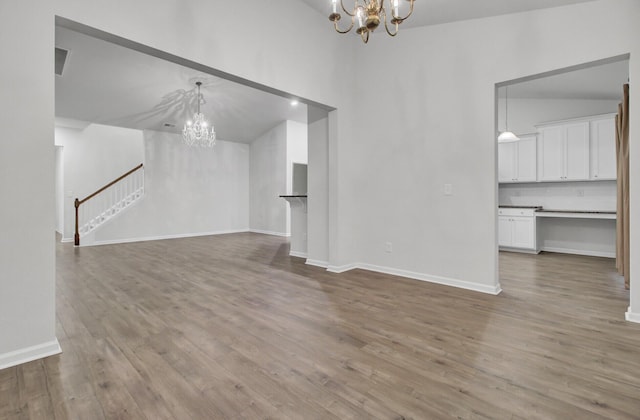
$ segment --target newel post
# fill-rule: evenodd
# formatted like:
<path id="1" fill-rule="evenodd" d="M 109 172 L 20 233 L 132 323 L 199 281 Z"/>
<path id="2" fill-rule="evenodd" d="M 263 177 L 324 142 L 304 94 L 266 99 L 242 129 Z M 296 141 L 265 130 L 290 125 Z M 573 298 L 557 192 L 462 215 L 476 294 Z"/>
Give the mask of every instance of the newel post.
<path id="1" fill-rule="evenodd" d="M 75 246 L 79 246 L 80 245 L 79 224 L 79 214 L 78 216 L 79 211 L 78 211 L 80 204 L 80 202 L 78 198 L 76 198 L 74 203 L 75 209 L 75 229 L 74 242 Z"/>

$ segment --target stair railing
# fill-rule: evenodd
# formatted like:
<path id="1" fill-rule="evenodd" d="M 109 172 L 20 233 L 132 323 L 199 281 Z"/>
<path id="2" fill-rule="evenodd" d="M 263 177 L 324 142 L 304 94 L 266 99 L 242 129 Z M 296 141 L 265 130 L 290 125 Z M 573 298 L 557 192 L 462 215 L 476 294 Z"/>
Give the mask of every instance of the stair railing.
<path id="1" fill-rule="evenodd" d="M 144 193 L 144 175 L 143 164 L 141 164 L 81 200 L 76 198 L 74 202 L 75 210 L 75 229 L 74 242 L 75 246 L 79 246 L 81 234 L 85 235 L 98 227 L 125 208 L 129 206 L 142 197 Z M 86 204 L 81 208 L 82 204 Z"/>

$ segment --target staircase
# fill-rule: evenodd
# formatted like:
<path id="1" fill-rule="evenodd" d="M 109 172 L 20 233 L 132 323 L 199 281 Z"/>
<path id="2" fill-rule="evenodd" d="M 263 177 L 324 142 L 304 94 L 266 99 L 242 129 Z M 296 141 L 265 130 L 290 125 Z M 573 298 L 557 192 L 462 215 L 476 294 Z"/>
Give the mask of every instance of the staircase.
<path id="1" fill-rule="evenodd" d="M 75 229 L 74 242 L 76 246 L 80 246 L 80 239 L 104 224 L 127 208 L 131 206 L 143 198 L 144 194 L 144 168 L 142 163 L 140 165 L 81 200 L 76 197 L 75 204 Z"/>

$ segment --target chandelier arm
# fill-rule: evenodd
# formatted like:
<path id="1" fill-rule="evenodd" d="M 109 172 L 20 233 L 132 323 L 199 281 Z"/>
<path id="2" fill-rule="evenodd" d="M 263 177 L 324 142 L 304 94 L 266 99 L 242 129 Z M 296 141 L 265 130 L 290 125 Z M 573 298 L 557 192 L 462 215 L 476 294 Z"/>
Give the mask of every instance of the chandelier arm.
<path id="1" fill-rule="evenodd" d="M 355 15 L 355 11 L 357 8 L 357 0 L 355 0 L 354 9 L 354 13 L 348 11 L 344 5 L 344 4 L 343 0 L 340 0 L 340 3 L 343 10 L 346 14 L 352 17 L 356 16 Z"/>
<path id="2" fill-rule="evenodd" d="M 365 44 L 367 44 L 368 43 L 370 31 L 367 30 L 360 33 L 362 39 Z"/>
<path id="3" fill-rule="evenodd" d="M 409 0 L 410 2 L 410 9 L 408 13 L 405 17 L 401 18 L 398 16 L 393 16 L 393 10 L 392 12 L 392 16 L 401 23 L 403 21 L 409 18 L 413 12 L 414 6 L 414 1 L 416 0 Z"/>
<path id="4" fill-rule="evenodd" d="M 394 37 L 398 34 L 399 28 L 399 21 L 396 20 L 394 24 L 395 26 L 395 32 L 391 32 L 389 29 L 387 19 L 386 13 L 384 13 L 384 24 L 386 32 L 391 36 Z M 393 11 L 392 14 L 393 16 Z"/>
<path id="5" fill-rule="evenodd" d="M 345 30 L 340 30 L 337 21 L 334 21 L 334 27 L 337 32 L 341 34 L 345 34 L 351 31 L 354 26 L 355 22 L 355 18 L 353 15 L 351 18 L 351 25 Z"/>

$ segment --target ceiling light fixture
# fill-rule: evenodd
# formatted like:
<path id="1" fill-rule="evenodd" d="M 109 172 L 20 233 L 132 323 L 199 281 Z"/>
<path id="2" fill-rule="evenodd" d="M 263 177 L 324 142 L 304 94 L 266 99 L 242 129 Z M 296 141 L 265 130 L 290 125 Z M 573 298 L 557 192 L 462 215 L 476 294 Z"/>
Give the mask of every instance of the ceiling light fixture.
<path id="1" fill-rule="evenodd" d="M 505 86 L 505 131 L 501 133 L 498 137 L 498 143 L 504 143 L 515 142 L 521 140 L 514 133 L 508 130 L 508 86 Z"/>
<path id="2" fill-rule="evenodd" d="M 364 43 L 368 42 L 370 34 L 383 22 L 387 33 L 391 36 L 396 36 L 398 32 L 400 24 L 412 14 L 415 0 L 405 0 L 410 3 L 408 15 L 400 18 L 400 0 L 388 0 L 390 11 L 390 24 L 394 26 L 394 31 L 390 30 L 387 20 L 387 11 L 385 7 L 386 0 L 354 0 L 354 6 L 350 12 L 344 5 L 344 0 L 332 0 L 332 12 L 329 16 L 329 20 L 333 22 L 335 30 L 339 33 L 344 34 L 350 32 L 352 28 L 356 27 L 356 33 L 360 35 Z M 351 25 L 345 30 L 339 29 L 338 22 L 342 17 L 338 10 L 338 1 L 342 9 L 351 19 Z"/>
<path id="3" fill-rule="evenodd" d="M 203 82 L 196 82 L 197 88 L 197 112 L 195 113 L 193 121 L 187 121 L 183 129 L 183 143 L 189 146 L 204 147 L 214 147 L 216 139 L 216 134 L 213 126 L 209 129 L 203 115 L 200 110 L 200 104 L 205 102 L 199 90 Z"/>

